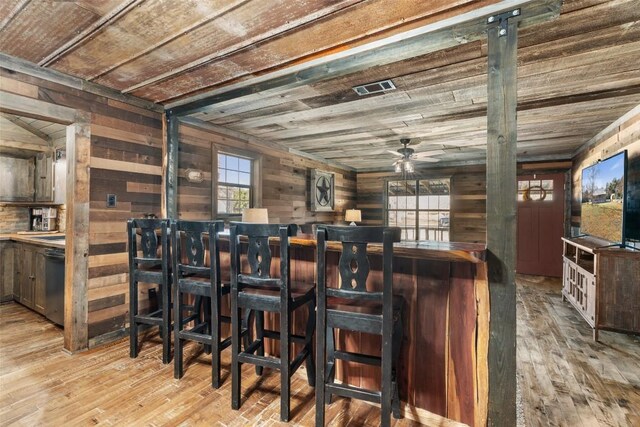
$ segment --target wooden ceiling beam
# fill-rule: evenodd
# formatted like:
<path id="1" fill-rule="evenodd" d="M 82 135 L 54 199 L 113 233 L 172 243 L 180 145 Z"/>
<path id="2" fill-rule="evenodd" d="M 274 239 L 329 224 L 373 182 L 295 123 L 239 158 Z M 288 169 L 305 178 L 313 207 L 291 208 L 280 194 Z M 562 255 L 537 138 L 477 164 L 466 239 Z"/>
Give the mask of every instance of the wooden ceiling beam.
<path id="1" fill-rule="evenodd" d="M 74 122 L 76 117 L 75 110 L 64 106 L 51 104 L 43 101 L 30 98 L 0 90 L 0 112 L 12 114 L 21 114 L 40 119 L 65 124 L 69 124 Z"/>
<path id="2" fill-rule="evenodd" d="M 115 22 L 134 8 L 144 0 L 126 0 L 113 10 L 86 28 L 76 36 L 52 52 L 38 63 L 38 66 L 45 67 L 51 64 L 64 55 L 74 50 L 88 40 L 92 39 L 96 34 L 104 30 L 105 27 Z"/>
<path id="3" fill-rule="evenodd" d="M 212 14 L 192 23 L 188 27 L 180 29 L 177 33 L 170 34 L 166 37 L 154 43 L 148 45 L 144 49 L 124 58 L 121 60 L 111 64 L 106 68 L 87 77 L 88 80 L 93 80 L 103 76 L 108 73 L 128 63 L 148 54 L 153 51 L 187 34 L 193 30 L 202 26 L 207 23 L 224 15 L 230 11 L 248 2 L 250 0 L 235 0 L 226 4 L 221 10 L 217 10 Z M 131 92 L 131 90 L 125 89 L 121 92 L 126 93 Z M 179 72 L 177 69 L 175 72 Z"/>
<path id="4" fill-rule="evenodd" d="M 2 139 L 2 148 L 24 150 L 39 152 L 52 152 L 53 148 L 48 145 L 42 145 L 20 141 L 8 140 Z"/>
<path id="5" fill-rule="evenodd" d="M 287 147 L 277 143 L 255 138 L 251 135 L 240 132 L 227 128 L 211 124 L 211 123 L 188 117 L 180 117 L 180 123 L 234 138 L 280 151 L 287 152 L 311 159 L 319 161 L 329 165 L 337 167 L 342 169 L 354 171 L 355 169 L 345 164 L 323 158 L 312 154 Z"/>
<path id="6" fill-rule="evenodd" d="M 427 25 L 422 27 L 295 66 L 199 95 L 174 103 L 167 104 L 167 109 L 173 113 L 181 116 L 205 111 L 216 103 L 249 95 L 259 92 L 277 92 L 353 73 L 372 67 L 396 62 L 483 38 L 486 32 L 486 21 L 488 17 L 508 10 L 521 9 L 519 20 L 522 27 L 544 21 L 559 16 L 561 0 L 508 0 Z"/>
<path id="7" fill-rule="evenodd" d="M 285 33 L 291 31 L 316 20 L 359 3 L 364 0 L 344 0 L 338 3 L 306 15 L 298 19 L 286 22 L 285 24 L 253 37 L 244 39 L 240 42 L 223 49 L 197 59 L 177 68 L 153 77 L 124 89 L 122 93 L 130 93 L 141 88 L 158 83 L 199 67 L 214 60 L 229 56 L 249 48 L 255 48 L 256 44 L 263 43 L 273 38 L 282 36 Z"/>
<path id="8" fill-rule="evenodd" d="M 163 107 L 150 101 L 130 95 L 123 94 L 113 89 L 100 85 L 47 68 L 40 67 L 29 61 L 0 52 L 0 62 L 5 69 L 18 72 L 69 87 L 130 104 L 151 111 L 160 112 L 165 111 Z"/>
<path id="9" fill-rule="evenodd" d="M 34 127 L 22 120 L 17 116 L 5 113 L 0 113 L 0 116 L 6 119 L 15 125 L 25 130 L 40 139 L 47 144 L 51 145 L 52 140 L 50 136 L 38 129 Z"/>
<path id="10" fill-rule="evenodd" d="M 0 23 L 0 31 L 1 31 L 26 7 L 30 1 L 31 0 L 20 0 L 15 6 L 6 16 Z"/>

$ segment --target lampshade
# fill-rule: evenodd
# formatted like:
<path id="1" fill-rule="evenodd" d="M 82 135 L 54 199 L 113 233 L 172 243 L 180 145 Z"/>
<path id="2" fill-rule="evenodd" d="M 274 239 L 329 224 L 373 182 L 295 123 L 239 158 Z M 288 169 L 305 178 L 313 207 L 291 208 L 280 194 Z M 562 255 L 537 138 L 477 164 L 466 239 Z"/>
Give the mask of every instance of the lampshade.
<path id="1" fill-rule="evenodd" d="M 355 222 L 361 222 L 361 210 L 355 209 L 347 209 L 345 212 L 345 221 L 350 222 L 351 222 L 351 225 L 355 225 Z"/>
<path id="2" fill-rule="evenodd" d="M 242 217 L 242 222 L 254 223 L 258 223 L 265 224 L 269 222 L 268 215 L 268 209 L 264 208 L 248 208 L 243 210 Z"/>

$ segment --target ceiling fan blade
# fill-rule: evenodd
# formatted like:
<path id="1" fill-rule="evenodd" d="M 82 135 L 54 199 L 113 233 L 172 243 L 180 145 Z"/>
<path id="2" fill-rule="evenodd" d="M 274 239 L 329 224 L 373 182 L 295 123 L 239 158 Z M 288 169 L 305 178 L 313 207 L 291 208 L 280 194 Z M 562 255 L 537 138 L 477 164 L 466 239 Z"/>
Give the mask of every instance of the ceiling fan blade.
<path id="1" fill-rule="evenodd" d="M 402 157 L 402 154 L 396 151 L 389 150 L 385 150 L 386 152 L 397 156 Z"/>
<path id="2" fill-rule="evenodd" d="M 439 162 L 441 159 L 426 157 L 425 158 L 421 158 L 411 159 L 417 162 L 430 162 L 434 163 L 435 162 Z"/>
<path id="3" fill-rule="evenodd" d="M 433 150 L 415 153 L 413 158 L 419 159 L 417 158 L 430 157 L 434 155 L 443 154 L 444 154 L 444 151 L 440 149 L 436 149 L 438 150 Z"/>

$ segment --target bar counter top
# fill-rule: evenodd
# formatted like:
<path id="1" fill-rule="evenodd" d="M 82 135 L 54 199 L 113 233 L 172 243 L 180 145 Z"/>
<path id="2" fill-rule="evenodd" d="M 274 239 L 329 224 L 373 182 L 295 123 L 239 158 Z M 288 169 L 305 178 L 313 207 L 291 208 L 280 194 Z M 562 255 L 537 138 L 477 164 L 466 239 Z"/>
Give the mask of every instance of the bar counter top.
<path id="1" fill-rule="evenodd" d="M 458 262 L 465 262 L 480 263 L 486 261 L 486 246 L 483 244 L 456 242 L 422 241 L 402 241 L 394 244 L 394 256 L 409 258 L 425 259 Z M 316 240 L 310 235 L 304 236 L 301 235 L 291 238 L 291 244 L 295 246 L 316 246 Z M 369 252 L 373 254 L 382 252 L 382 244 L 370 244 Z M 329 250 L 341 251 L 341 245 L 336 242 L 329 242 Z"/>
<path id="2" fill-rule="evenodd" d="M 461 262 L 482 263 L 486 262 L 486 245 L 477 243 L 451 242 L 427 241 L 405 241 L 394 244 L 394 256 L 406 258 L 436 260 L 454 262 Z M 316 241 L 315 236 L 308 234 L 300 234 L 290 238 L 290 244 L 295 247 L 316 247 Z M 382 244 L 370 244 L 368 251 L 373 254 L 381 254 L 382 250 Z M 329 242 L 329 250 L 334 251 L 341 251 L 341 245 L 336 242 Z M 228 238 L 228 231 L 225 230 L 220 236 Z M 273 238 L 269 241 L 277 245 L 278 239 Z"/>

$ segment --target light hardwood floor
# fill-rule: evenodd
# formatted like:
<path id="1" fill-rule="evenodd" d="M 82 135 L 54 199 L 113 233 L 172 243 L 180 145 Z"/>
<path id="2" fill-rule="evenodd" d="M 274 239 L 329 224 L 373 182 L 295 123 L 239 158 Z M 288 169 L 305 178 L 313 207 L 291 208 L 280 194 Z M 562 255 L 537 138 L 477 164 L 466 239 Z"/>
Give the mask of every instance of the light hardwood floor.
<path id="1" fill-rule="evenodd" d="M 211 389 L 209 357 L 197 351 L 195 344 L 187 346 L 186 359 L 191 361 L 182 380 L 173 379 L 173 365 L 162 365 L 160 340 L 154 336 L 144 344 L 138 359 L 128 358 L 128 340 L 122 340 L 112 345 L 72 356 L 62 352 L 62 331 L 39 315 L 15 303 L 0 305 L 0 425 L 197 425 L 243 426 L 248 425 L 288 425 L 279 421 L 279 375 L 271 374 L 259 379 L 249 365 L 243 369 L 244 406 L 238 411 L 230 410 L 229 355 L 223 358 L 223 387 L 218 390 Z M 573 308 L 560 300 L 560 280 L 518 275 L 518 375 L 522 390 L 526 426 L 640 426 L 640 338 L 603 331 L 600 343 L 592 342 L 590 329 Z M 327 418 L 332 426 L 378 426 L 379 409 L 364 402 L 338 399 L 328 409 Z M 304 373 L 297 373 L 292 383 L 292 425 L 313 426 L 315 413 L 313 388 L 308 386 Z M 415 426 L 419 424 L 406 420 L 395 422 L 395 426 Z"/>
<path id="2" fill-rule="evenodd" d="M 297 372 L 292 381 L 292 421 L 288 424 L 279 422 L 279 373 L 272 373 L 257 378 L 253 366 L 243 365 L 243 404 L 238 412 L 230 408 L 231 381 L 228 375 L 230 358 L 228 350 L 223 353 L 223 386 L 217 390 L 211 388 L 210 356 L 204 355 L 196 344 L 186 346 L 185 359 L 189 363 L 182 379 L 173 379 L 173 364 L 163 365 L 161 361 L 161 347 L 159 338 L 153 335 L 145 342 L 137 359 L 129 359 L 128 340 L 122 340 L 109 346 L 73 355 L 62 352 L 62 331 L 41 316 L 15 303 L 0 305 L 0 425 L 49 426 L 102 425 L 135 426 L 151 425 L 156 426 L 196 425 L 211 426 L 313 426 L 315 414 L 314 389 L 307 384 L 305 372 Z M 379 408 L 364 402 L 340 398 L 327 408 L 326 419 L 330 426 L 379 426 Z M 396 421 L 391 419 L 394 426 L 416 426 L 420 425 L 407 419 Z"/>
<path id="3" fill-rule="evenodd" d="M 561 280 L 531 276 L 517 276 L 517 373 L 522 391 L 524 415 L 527 427 L 544 426 L 640 426 L 640 337 L 605 331 L 600 333 L 600 343 L 592 340 L 592 330 L 569 303 L 561 300 Z"/>

